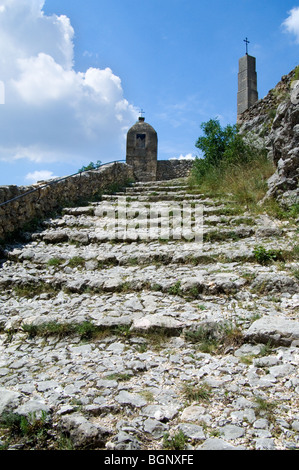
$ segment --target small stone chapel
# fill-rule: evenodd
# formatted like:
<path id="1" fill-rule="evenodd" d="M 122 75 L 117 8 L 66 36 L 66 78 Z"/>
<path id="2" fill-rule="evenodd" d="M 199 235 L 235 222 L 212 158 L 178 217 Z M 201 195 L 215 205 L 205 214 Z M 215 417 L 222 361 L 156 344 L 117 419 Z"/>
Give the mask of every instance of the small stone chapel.
<path id="1" fill-rule="evenodd" d="M 156 181 L 157 171 L 158 143 L 158 138 L 157 133 L 152 126 L 145 122 L 145 118 L 141 116 L 137 122 L 130 128 L 127 134 L 127 143 L 126 160 L 127 164 L 132 166 L 137 181 L 145 182 Z"/>

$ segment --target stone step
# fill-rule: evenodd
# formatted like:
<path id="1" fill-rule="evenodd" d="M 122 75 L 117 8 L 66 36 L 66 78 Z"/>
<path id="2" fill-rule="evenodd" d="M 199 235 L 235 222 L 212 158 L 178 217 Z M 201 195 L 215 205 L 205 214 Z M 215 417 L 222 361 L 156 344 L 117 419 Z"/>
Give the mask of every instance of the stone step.
<path id="1" fill-rule="evenodd" d="M 71 228 L 79 230 L 84 229 L 92 229 L 106 225 L 111 221 L 116 220 L 116 213 L 112 215 L 104 212 L 101 220 L 93 216 L 85 216 L 83 217 L 72 214 L 64 216 L 59 219 L 49 219 L 43 222 L 43 227 L 46 229 L 64 229 Z M 237 226 L 250 227 L 255 227 L 260 230 L 260 225 L 255 225 L 255 221 L 251 218 L 247 217 L 230 216 L 222 217 L 218 215 L 208 215 L 205 212 L 205 216 L 203 219 L 203 226 L 204 230 L 210 227 L 214 227 L 219 230 L 231 230 Z M 140 220 L 143 224 L 147 220 L 148 226 L 153 220 L 152 224 L 157 223 L 163 223 L 168 219 L 163 216 L 159 217 L 156 219 L 150 218 L 149 214 L 136 212 L 132 217 L 131 209 L 128 213 L 128 220 L 131 224 L 135 219 L 137 225 Z M 271 236 L 277 235 L 278 236 L 283 233 L 283 229 L 276 227 L 277 228 L 272 227 L 272 232 Z M 169 211 L 169 220 L 172 225 L 173 223 L 172 216 L 172 211 Z M 180 216 L 189 214 L 185 209 L 183 214 Z M 192 216 L 195 213 L 190 211 Z M 270 230 L 268 236 L 270 235 Z"/>
<path id="2" fill-rule="evenodd" d="M 107 273 L 103 269 L 97 276 L 94 272 L 92 276 L 83 273 L 79 276 L 73 275 L 39 277 L 26 275 L 18 278 L 17 274 L 13 278 L 7 277 L 1 279 L 0 286 L 11 292 L 13 297 L 24 298 L 34 298 L 42 296 L 51 297 L 55 298 L 60 291 L 70 294 L 82 294 L 86 293 L 102 295 L 106 293 L 113 293 L 130 292 L 135 293 L 157 291 L 167 294 L 194 299 L 200 299 L 203 295 L 208 296 L 231 295 L 235 294 L 243 287 L 247 284 L 247 280 L 232 274 L 225 276 L 214 277 L 209 280 L 204 278 L 200 279 L 198 275 L 192 279 L 182 274 L 181 277 L 173 276 L 165 269 L 160 273 L 155 273 L 156 279 L 152 278 L 153 273 L 149 274 L 138 269 L 140 275 L 132 274 L 128 275 L 126 267 L 126 274 L 119 272 L 121 268 L 117 266 L 117 273 L 113 272 L 115 268 L 110 268 L 111 272 Z M 191 271 L 190 276 L 195 274 Z"/>
<path id="3" fill-rule="evenodd" d="M 63 216 L 69 216 L 80 217 L 82 221 L 87 220 L 94 216 L 99 217 L 115 216 L 120 210 L 122 214 L 126 211 L 129 217 L 137 217 L 145 214 L 149 217 L 153 213 L 160 217 L 164 215 L 174 216 L 182 214 L 186 215 L 195 213 L 195 210 L 201 210 L 208 215 L 219 215 L 219 221 L 225 217 L 220 214 L 233 215 L 240 214 L 241 219 L 240 211 L 234 208 L 233 204 L 229 203 L 224 204 L 220 201 L 201 201 L 195 200 L 191 202 L 183 200 L 177 201 L 170 200 L 172 204 L 165 201 L 149 201 L 147 200 L 141 201 L 137 199 L 134 201 L 124 198 L 125 199 L 114 196 L 101 203 L 95 204 L 87 208 L 63 208 Z M 43 223 L 48 224 L 47 220 Z M 246 215 L 242 218 L 246 219 Z M 181 212 L 177 213 L 179 209 Z"/>
<path id="4" fill-rule="evenodd" d="M 168 185 L 170 186 L 165 186 L 157 185 L 153 184 L 152 186 L 146 186 L 138 184 L 133 185 L 135 186 L 130 186 L 126 188 L 124 192 L 127 194 L 134 193 L 141 193 L 145 192 L 149 193 L 157 191 L 158 192 L 162 194 L 164 192 L 172 193 L 183 192 L 188 192 L 189 188 L 187 185 L 174 186 Z"/>
<path id="5" fill-rule="evenodd" d="M 154 185 L 157 186 L 162 187 L 173 186 L 177 187 L 184 186 L 185 188 L 186 184 L 188 186 L 186 178 L 177 178 L 179 179 L 165 180 L 158 181 L 160 180 L 158 180 L 154 182 L 138 182 L 132 183 L 132 187 L 136 186 L 145 187 L 150 187 Z"/>
<path id="6" fill-rule="evenodd" d="M 133 194 L 128 193 L 124 195 L 123 193 L 118 193 L 110 195 L 103 195 L 101 199 L 104 201 L 112 201 L 117 199 L 121 197 L 125 198 L 129 202 L 137 201 L 148 202 L 173 201 L 173 202 L 180 201 L 197 201 L 200 203 L 204 197 L 203 194 L 201 200 L 201 195 L 195 194 L 188 194 L 184 192 L 180 193 L 175 193 L 175 196 L 171 193 L 168 194 L 163 192 L 159 194 L 151 193 L 146 194 L 142 193 L 131 193 Z"/>
<path id="7" fill-rule="evenodd" d="M 62 216 L 45 221 L 43 229 L 1 250 L 2 262 L 0 274 L 0 408 L 27 414 L 39 410 L 48 411 L 55 424 L 53 435 L 62 430 L 68 435 L 80 437 L 82 447 L 104 433 L 100 448 L 110 449 L 161 449 L 166 441 L 165 432 L 172 436 L 182 431 L 192 448 L 211 445 L 234 448 L 292 448 L 296 445 L 298 381 L 296 375 L 298 367 L 297 351 L 299 342 L 298 234 L 295 227 L 262 215 L 239 212 L 230 200 L 191 194 L 182 179 L 178 186 L 173 182 L 137 184 L 124 191 L 85 206 L 65 209 Z M 135 220 L 133 212 L 147 204 L 160 208 L 168 205 L 168 198 L 181 208 L 184 200 L 191 214 L 196 203 L 203 205 L 203 243 L 183 239 L 173 240 L 164 238 L 160 229 L 155 240 L 135 240 L 133 234 L 127 239 L 110 239 L 111 232 L 103 229 L 113 217 L 103 211 L 113 208 L 119 197 L 126 199 L 132 225 L 148 219 Z M 258 245 L 285 252 L 283 260 L 261 265 L 254 252 Z M 269 406 L 276 403 L 273 416 L 260 410 L 257 397 Z M 159 192 L 157 201 L 149 201 L 152 192 Z M 0 441 L 7 440 L 0 429 Z M 159 217 L 156 221 L 163 222 L 169 218 Z M 185 201 L 186 194 L 195 197 Z M 211 439 L 217 433 L 221 438 Z"/>
<path id="8" fill-rule="evenodd" d="M 61 324 L 87 322 L 91 322 L 97 327 L 110 327 L 131 326 L 133 330 L 155 328 L 164 331 L 168 329 L 173 332 L 199 325 L 204 321 L 238 321 L 250 326 L 253 317 L 263 316 L 266 311 L 271 312 L 271 316 L 281 315 L 283 304 L 289 311 L 289 319 L 296 319 L 296 310 L 299 306 L 299 286 L 295 279 L 282 272 L 277 273 L 252 270 L 250 278 L 245 273 L 246 266 L 239 266 L 240 272 L 236 273 L 237 264 L 230 263 L 222 266 L 221 272 L 214 272 L 212 267 L 204 270 L 168 267 L 139 269 L 139 267 L 102 269 L 99 273 L 87 273 L 74 269 L 70 272 L 51 274 L 40 271 L 38 275 L 17 269 L 12 276 L 2 276 L 0 286 L 5 293 L 0 300 L 0 328 L 5 331 L 22 329 L 24 325 Z"/>
<path id="9" fill-rule="evenodd" d="M 104 217 L 96 219 L 78 221 L 73 219 L 69 220 L 62 219 L 56 222 L 48 222 L 46 229 L 30 235 L 31 240 L 43 240 L 48 243 L 68 243 L 95 244 L 107 242 L 124 242 L 131 243 L 135 241 L 156 242 L 168 240 L 180 242 L 181 240 L 202 242 L 220 242 L 255 237 L 257 242 L 263 238 L 272 237 L 275 241 L 285 236 L 287 232 L 279 227 L 266 227 L 241 224 L 224 224 L 206 223 L 205 214 L 199 214 L 185 220 L 170 217 L 152 218 L 144 218 L 140 217 L 123 219 Z M 293 232 L 289 231 L 290 238 Z"/>
<path id="10" fill-rule="evenodd" d="M 12 328 L 16 331 L 22 331 L 24 325 L 34 325 L 39 326 L 54 323 L 58 325 L 75 324 L 86 321 L 99 328 L 129 326 L 133 330 L 154 328 L 162 331 L 169 330 L 169 333 L 174 334 L 175 330 L 189 329 L 198 327 L 209 319 L 220 323 L 237 320 L 247 326 L 251 326 L 253 318 L 263 314 L 265 309 L 271 310 L 273 319 L 281 314 L 282 302 L 278 304 L 270 300 L 262 299 L 258 303 L 253 299 L 248 298 L 239 308 L 239 315 L 236 314 L 236 301 L 231 299 L 225 304 L 222 297 L 215 295 L 201 296 L 200 300 L 189 298 L 187 302 L 185 296 L 166 293 L 159 291 L 141 291 L 137 296 L 128 290 L 123 292 L 103 292 L 101 296 L 98 294 L 61 291 L 52 295 L 48 292 L 39 294 L 33 298 L 16 295 L 13 300 L 13 305 L 7 302 L 5 308 L 1 310 L 0 321 L 2 331 L 8 331 Z M 293 296 L 293 300 L 289 300 L 288 305 L 293 305 L 293 313 L 299 303 L 299 296 Z M 295 328 L 296 325 L 294 313 L 288 318 Z M 294 340 L 296 330 L 294 329 Z"/>
<path id="11" fill-rule="evenodd" d="M 195 244 L 180 242 L 178 251 L 178 242 L 172 242 L 167 243 L 163 242 L 139 243 L 133 242 L 131 244 L 119 242 L 113 246 L 109 243 L 104 243 L 99 246 L 97 245 L 50 245 L 42 242 L 28 247 L 24 249 L 14 249 L 11 251 L 6 251 L 5 255 L 7 260 L 21 263 L 25 262 L 29 262 L 33 265 L 44 265 L 55 266 L 60 270 L 73 258 L 81 259 L 86 269 L 94 270 L 106 265 L 144 265 L 161 263 L 164 265 L 171 264 L 191 264 L 195 265 L 206 264 L 229 261 L 233 262 L 237 261 L 252 262 L 256 262 L 253 251 L 253 244 L 244 244 L 239 247 L 233 247 L 227 256 L 223 250 L 211 247 L 207 247 L 203 250 L 198 246 L 194 246 Z"/>
<path id="12" fill-rule="evenodd" d="M 16 286 L 30 289 L 30 285 L 34 287 L 32 292 L 36 290 L 34 286 L 45 286 L 55 291 L 64 290 L 80 293 L 84 291 L 99 292 L 122 292 L 128 290 L 139 292 L 143 290 L 154 290 L 155 286 L 163 292 L 167 292 L 171 289 L 175 293 L 174 285 L 178 287 L 176 292 L 184 294 L 192 293 L 195 297 L 201 294 L 210 295 L 218 295 L 222 294 L 229 295 L 239 291 L 251 284 L 258 278 L 260 284 L 255 286 L 258 289 L 265 290 L 267 285 L 267 289 L 280 292 L 288 292 L 294 294 L 299 292 L 299 284 L 295 277 L 286 272 L 280 271 L 274 272 L 261 266 L 253 269 L 248 266 L 243 266 L 238 262 L 199 265 L 191 264 L 174 264 L 139 266 L 134 263 L 127 265 L 111 266 L 88 270 L 81 268 L 87 264 L 83 259 L 71 259 L 68 264 L 59 270 L 37 269 L 32 265 L 26 266 L 16 264 L 13 271 L 10 271 L 9 266 L 4 266 L 0 283 L 1 289 L 11 289 Z M 247 268 L 251 276 L 244 275 Z"/>
<path id="13" fill-rule="evenodd" d="M 62 215 L 87 216 L 97 215 L 100 216 L 108 211 L 117 209 L 118 205 L 123 205 L 127 208 L 135 209 L 137 211 L 140 209 L 148 208 L 146 204 L 148 198 L 142 198 L 141 200 L 137 197 L 133 200 L 130 198 L 115 194 L 116 195 L 107 195 L 103 201 L 99 203 L 94 203 L 87 207 L 68 208 L 68 206 L 62 210 Z M 172 204 L 168 204 L 168 199 L 165 201 L 148 201 L 152 203 L 150 207 L 158 210 L 161 208 L 169 208 L 169 212 L 171 210 L 172 206 L 181 208 L 183 210 L 184 199 L 180 200 L 176 203 Z M 233 205 L 233 203 L 228 201 L 224 205 L 223 201 L 201 200 L 193 199 L 196 204 L 196 200 L 200 206 L 207 207 L 219 207 L 225 208 L 226 206 Z M 185 210 L 195 209 L 195 204 L 186 205 Z M 174 201 L 172 198 L 170 201 Z"/>
<path id="14" fill-rule="evenodd" d="M 62 243 L 58 244 L 36 241 L 24 247 L 19 247 L 5 250 L 5 255 L 7 260 L 19 263 L 27 262 L 33 265 L 44 265 L 55 266 L 51 269 L 62 269 L 61 265 L 68 263 L 70 259 L 76 258 L 81 260 L 88 270 L 94 270 L 106 265 L 143 265 L 160 263 L 165 264 L 185 264 L 202 265 L 215 263 L 238 262 L 246 262 L 257 263 L 254 251 L 260 239 L 256 237 L 250 237 L 237 240 L 231 239 L 229 245 L 212 241 L 205 241 L 203 245 L 190 242 L 178 241 L 168 241 L 162 240 L 146 242 L 142 241 L 127 243 L 118 239 L 118 243 L 104 242 L 100 244 L 87 244 L 78 242 L 71 244 Z M 294 257 L 294 242 L 290 239 L 284 238 L 280 246 L 283 251 L 285 259 L 291 261 Z M 267 249 L 274 251 L 277 247 L 277 238 L 267 239 Z"/>

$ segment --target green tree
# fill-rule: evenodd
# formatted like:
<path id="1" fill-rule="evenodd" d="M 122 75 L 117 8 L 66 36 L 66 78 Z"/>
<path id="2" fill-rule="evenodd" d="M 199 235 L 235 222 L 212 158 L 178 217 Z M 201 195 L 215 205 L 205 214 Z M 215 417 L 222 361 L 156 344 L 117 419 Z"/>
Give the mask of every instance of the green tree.
<path id="1" fill-rule="evenodd" d="M 240 134 L 237 125 L 229 125 L 223 128 L 217 119 L 212 119 L 201 125 L 203 135 L 199 137 L 196 143 L 196 147 L 201 150 L 203 154 L 202 158 L 196 158 L 188 181 L 190 187 L 199 189 L 204 193 L 216 193 L 225 195 L 229 194 L 233 199 L 246 208 L 253 207 L 257 208 L 257 203 L 262 200 L 268 189 L 267 180 L 274 173 L 275 169 L 273 163 L 267 158 L 267 150 L 264 148 L 257 148 L 256 143 L 243 138 Z"/>
<path id="2" fill-rule="evenodd" d="M 94 170 L 100 167 L 102 163 L 98 160 L 96 163 L 92 162 L 88 163 L 90 164 L 86 166 L 84 166 L 80 169 L 78 171 L 79 173 L 91 170 Z"/>
<path id="3" fill-rule="evenodd" d="M 218 119 L 210 119 L 209 121 L 201 124 L 203 135 L 199 137 L 196 143 L 196 147 L 203 152 L 203 158 L 198 158 L 195 160 L 194 171 L 199 179 L 202 177 L 212 168 L 223 166 L 234 163 L 244 163 L 249 161 L 252 154 L 252 150 L 244 141 L 242 137 L 238 132 L 238 129 L 236 125 L 228 125 L 222 128 Z"/>

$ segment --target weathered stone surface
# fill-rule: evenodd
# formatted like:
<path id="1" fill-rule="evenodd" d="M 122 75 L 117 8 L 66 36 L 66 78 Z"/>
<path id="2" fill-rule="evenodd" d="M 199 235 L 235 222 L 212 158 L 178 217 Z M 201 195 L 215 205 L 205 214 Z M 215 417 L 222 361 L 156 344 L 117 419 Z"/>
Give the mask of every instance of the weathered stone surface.
<path id="1" fill-rule="evenodd" d="M 260 438 L 256 439 L 256 447 L 255 445 L 256 450 L 275 450 L 275 448 L 276 448 L 274 439 L 268 438 Z"/>
<path id="2" fill-rule="evenodd" d="M 105 443 L 110 433 L 109 430 L 98 425 L 90 423 L 85 417 L 79 414 L 75 414 L 71 415 L 63 416 L 60 421 L 60 427 L 63 432 L 70 436 L 73 444 L 75 448 L 85 448 L 85 449 L 104 446 L 104 442 Z"/>
<path id="3" fill-rule="evenodd" d="M 195 424 L 180 423 L 178 427 L 184 434 L 186 436 L 191 439 L 196 441 L 201 440 L 205 440 L 206 436 L 203 430 L 203 427 Z"/>
<path id="4" fill-rule="evenodd" d="M 294 294 L 299 292 L 299 284 L 295 279 L 288 276 L 276 273 L 262 273 L 256 277 L 252 285 L 252 289 L 255 289 L 266 294 L 268 293 L 285 292 L 290 294 Z"/>
<path id="5" fill-rule="evenodd" d="M 52 231 L 54 232 L 45 233 L 43 236 L 43 240 L 47 243 L 60 243 L 64 242 L 68 240 L 68 235 L 66 232 L 62 231 Z"/>
<path id="6" fill-rule="evenodd" d="M 144 416 L 147 416 L 163 422 L 167 422 L 173 419 L 178 413 L 180 406 L 178 405 L 173 405 L 169 404 L 171 405 L 149 405 L 144 408 L 143 408 L 142 412 Z"/>
<path id="7" fill-rule="evenodd" d="M 149 418 L 145 420 L 144 425 L 144 430 L 145 432 L 150 434 L 156 439 L 162 438 L 168 429 L 168 426 L 155 419 Z"/>
<path id="8" fill-rule="evenodd" d="M 4 388 L 0 388 L 0 418 L 3 414 L 8 413 L 14 411 L 18 404 L 21 396 L 18 392 L 15 392 Z"/>
<path id="9" fill-rule="evenodd" d="M 299 339 L 299 322 L 295 320 L 287 319 L 283 317 L 279 316 L 266 316 L 254 322 L 246 332 L 244 333 L 245 339 L 256 342 L 265 343 L 272 342 L 276 344 L 280 344 L 289 346 L 293 342 L 297 342 Z"/>
<path id="10" fill-rule="evenodd" d="M 142 397 L 137 395 L 137 394 L 126 392 L 128 391 L 121 391 L 117 397 L 116 396 L 116 401 L 123 405 L 127 405 L 139 408 L 146 405 L 148 403 Z"/>
<path id="11" fill-rule="evenodd" d="M 203 444 L 198 447 L 197 446 L 197 450 L 223 451 L 226 450 L 245 450 L 244 447 L 239 448 L 221 439 L 217 438 L 211 438 L 206 440 Z"/>
<path id="12" fill-rule="evenodd" d="M 123 451 L 134 450 L 141 450 L 141 445 L 137 438 L 136 438 L 125 432 L 121 431 L 117 435 L 113 437 L 113 439 L 106 444 L 107 450 Z"/>
<path id="13" fill-rule="evenodd" d="M 220 429 L 220 434 L 223 435 L 226 440 L 232 440 L 240 438 L 244 436 L 245 432 L 245 430 L 239 426 L 233 425 L 227 425 L 221 428 Z"/>
<path id="14" fill-rule="evenodd" d="M 143 318 L 137 319 L 133 322 L 132 329 L 135 330 L 139 330 L 144 331 L 156 328 L 176 329 L 182 329 L 183 323 L 176 320 L 170 317 L 165 316 L 157 314 L 158 315 L 154 314 L 149 316 L 144 316 Z"/>
<path id="15" fill-rule="evenodd" d="M 46 447 L 56 446 L 61 432 L 71 440 L 75 449 L 139 450 L 146 449 L 162 450 L 165 443 L 164 434 L 168 433 L 170 439 L 179 433 L 185 435 L 186 449 L 281 449 L 298 448 L 297 400 L 299 389 L 297 328 L 299 300 L 296 258 L 296 224 L 264 215 L 257 218 L 249 212 L 241 216 L 222 215 L 223 201 L 188 194 L 185 182 L 137 184 L 121 195 L 131 195 L 130 208 L 132 212 L 143 204 L 152 204 L 154 211 L 167 201 L 204 203 L 204 245 L 191 240 L 158 238 L 134 240 L 113 238 L 110 216 L 103 215 L 103 209 L 117 200 L 118 194 L 89 205 L 92 210 L 67 211 L 57 218 L 48 220 L 44 228 L 33 234 L 25 243 L 6 245 L 0 272 L 0 388 L 0 403 L 4 413 L 48 413 L 47 426 L 51 426 Z M 268 249 L 279 249 L 286 254 L 286 261 L 260 265 L 254 255 L 255 246 L 262 243 Z M 276 405 L 270 420 L 261 408 L 263 402 Z M 8 433 L 0 428 L 0 441 L 16 450 L 18 444 L 8 444 Z M 240 227 L 238 239 L 231 235 L 234 227 Z M 43 239 L 45 234 L 54 234 L 51 244 Z M 68 239 L 61 244 L 60 232 L 67 234 Z M 150 197 L 153 188 L 157 194 Z M 244 228 L 246 218 L 250 225 Z"/>
<path id="16" fill-rule="evenodd" d="M 30 419 L 33 415 L 34 417 L 35 418 L 41 418 L 44 412 L 47 416 L 51 412 L 51 408 L 44 403 L 40 401 L 36 400 L 29 400 L 29 401 L 20 406 L 14 411 L 15 413 L 20 415 L 25 416 Z"/>

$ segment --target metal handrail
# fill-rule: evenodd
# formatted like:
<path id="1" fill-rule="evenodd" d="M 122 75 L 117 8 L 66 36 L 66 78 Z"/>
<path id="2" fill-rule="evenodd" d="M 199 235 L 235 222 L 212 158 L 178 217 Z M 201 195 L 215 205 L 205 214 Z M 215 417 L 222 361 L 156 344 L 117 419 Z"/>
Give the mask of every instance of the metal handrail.
<path id="1" fill-rule="evenodd" d="M 95 171 L 107 165 L 109 165 L 115 163 L 126 162 L 126 160 L 118 160 L 106 163 L 105 163 L 94 169 L 79 171 L 78 172 L 68 176 L 53 180 L 48 182 L 41 186 L 36 187 L 36 188 L 26 192 L 13 198 L 2 203 L 0 203 L 0 207 L 2 207 L 6 205 L 22 198 L 28 195 L 52 185 L 56 184 L 73 177 L 89 171 Z"/>

